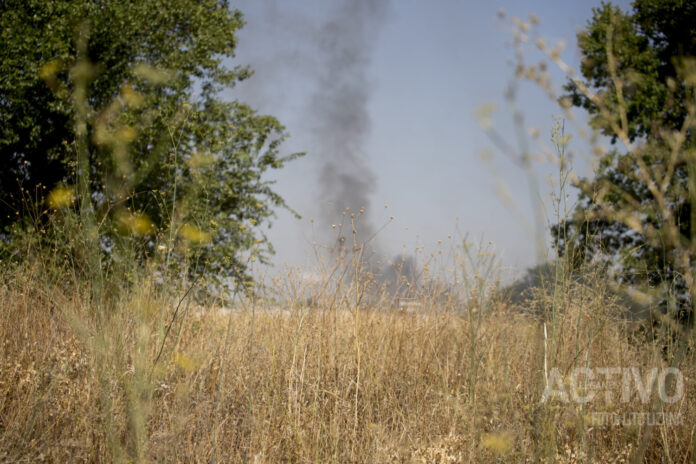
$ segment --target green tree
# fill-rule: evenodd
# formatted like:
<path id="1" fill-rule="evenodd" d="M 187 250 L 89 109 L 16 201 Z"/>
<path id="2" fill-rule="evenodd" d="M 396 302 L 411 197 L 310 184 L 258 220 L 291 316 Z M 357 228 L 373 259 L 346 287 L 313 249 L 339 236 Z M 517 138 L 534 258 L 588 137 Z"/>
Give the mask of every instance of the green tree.
<path id="1" fill-rule="evenodd" d="M 694 291 L 693 266 L 696 255 L 694 204 L 696 188 L 694 129 L 694 99 L 696 40 L 696 3 L 686 0 L 635 0 L 629 13 L 608 2 L 596 9 L 585 30 L 578 33 L 578 43 L 583 58 L 581 66 L 582 79 L 570 79 L 565 88 L 567 101 L 588 111 L 591 117 L 590 124 L 612 140 L 613 149 L 601 157 L 595 177 L 579 181 L 579 202 L 571 221 L 552 227 L 560 255 L 570 251 L 580 260 L 601 260 L 614 271 L 621 282 L 663 288 L 658 297 L 662 307 L 675 310 L 682 321 L 691 317 Z"/>
<path id="2" fill-rule="evenodd" d="M 276 208 L 287 206 L 264 177 L 266 170 L 282 168 L 288 158 L 279 155 L 279 145 L 286 136 L 284 127 L 272 116 L 260 115 L 241 102 L 221 99 L 221 91 L 252 75 L 248 67 L 229 65 L 234 55 L 238 30 L 244 25 L 242 15 L 224 0 L 40 0 L 7 0 L 0 7 L 0 76 L 0 224 L 4 229 L 4 242 L 11 241 L 11 229 L 31 211 L 27 204 L 48 206 L 57 198 L 69 198 L 70 189 L 79 184 L 82 172 L 90 204 L 97 215 L 101 248 L 106 250 L 125 235 L 136 236 L 144 253 L 152 252 L 161 238 L 192 243 L 198 250 L 196 264 L 217 274 L 241 276 L 246 272 L 242 254 L 264 261 L 273 250 L 260 227 L 271 219 Z M 80 165 L 80 152 L 86 161 Z"/>

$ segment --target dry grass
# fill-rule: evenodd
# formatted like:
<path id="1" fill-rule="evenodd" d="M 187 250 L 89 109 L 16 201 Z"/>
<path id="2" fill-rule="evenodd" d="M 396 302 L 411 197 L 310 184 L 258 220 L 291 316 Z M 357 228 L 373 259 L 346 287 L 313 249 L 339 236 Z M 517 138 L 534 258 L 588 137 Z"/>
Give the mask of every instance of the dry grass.
<path id="1" fill-rule="evenodd" d="M 546 339 L 541 320 L 499 301 L 488 312 L 456 312 L 436 304 L 427 305 L 421 314 L 406 314 L 375 308 L 356 311 L 338 305 L 310 308 L 291 303 L 284 311 L 245 307 L 229 314 L 187 315 L 174 324 L 158 364 L 153 364 L 176 303 L 164 298 L 147 284 L 114 302 L 110 317 L 99 316 L 76 289 L 47 285 L 38 269 L 6 271 L 0 293 L 0 340 L 0 459 L 4 462 L 338 462 L 395 463 L 518 462 L 625 462 L 643 447 L 643 462 L 689 462 L 693 457 L 691 446 L 696 393 L 693 356 L 680 362 L 685 381 L 684 399 L 674 405 L 606 403 L 602 395 L 586 405 L 540 401 L 544 388 L 544 364 L 567 372 L 575 366 L 665 366 L 661 351 L 647 343 L 630 342 L 631 327 L 615 320 L 616 309 L 598 284 L 567 286 L 559 303 L 550 291 L 537 294 L 534 305 L 558 308 L 554 320 L 547 320 Z M 652 407 L 679 411 L 684 421 L 682 426 L 641 428 L 636 426 L 597 428 L 586 422 L 590 411 L 645 411 Z M 620 397 L 620 386 L 614 385 L 615 398 Z"/>

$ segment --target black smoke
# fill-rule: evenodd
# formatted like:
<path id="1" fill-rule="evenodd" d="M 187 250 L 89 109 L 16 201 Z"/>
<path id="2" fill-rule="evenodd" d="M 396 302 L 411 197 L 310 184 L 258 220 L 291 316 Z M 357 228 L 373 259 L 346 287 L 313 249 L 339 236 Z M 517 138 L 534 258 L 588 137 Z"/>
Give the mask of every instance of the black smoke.
<path id="1" fill-rule="evenodd" d="M 376 228 L 370 219 L 370 197 L 376 186 L 376 175 L 369 166 L 369 159 L 365 149 L 371 128 L 368 105 L 373 86 L 368 73 L 379 33 L 387 18 L 388 0 L 346 0 L 337 4 L 326 21 L 317 31 L 315 39 L 317 56 L 316 85 L 308 106 L 308 117 L 311 122 L 313 149 L 320 162 L 319 175 L 320 196 L 323 201 L 323 220 L 329 224 L 343 224 L 342 235 L 352 243 L 352 228 L 357 232 L 357 240 L 363 244 L 375 234 Z M 350 225 L 351 212 L 354 216 L 354 227 Z"/>

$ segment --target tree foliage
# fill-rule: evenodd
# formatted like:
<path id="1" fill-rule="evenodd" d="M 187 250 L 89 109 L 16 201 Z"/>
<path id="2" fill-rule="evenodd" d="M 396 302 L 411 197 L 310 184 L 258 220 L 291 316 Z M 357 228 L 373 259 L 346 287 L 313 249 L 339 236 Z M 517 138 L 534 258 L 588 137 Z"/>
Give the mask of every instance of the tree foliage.
<path id="1" fill-rule="evenodd" d="M 267 170 L 281 168 L 290 157 L 279 156 L 279 145 L 287 135 L 275 117 L 260 115 L 242 102 L 224 100 L 220 93 L 252 75 L 248 67 L 230 66 L 237 43 L 236 33 L 243 25 L 242 15 L 224 0 L 143 0 L 139 1 L 101 0 L 7 0 L 0 7 L 0 44 L 3 50 L 0 71 L 0 220 L 7 242 L 17 221 L 28 214 L 27 198 L 49 210 L 50 191 L 68 191 L 78 185 L 80 172 L 85 173 L 88 197 L 97 215 L 101 247 L 106 250 L 127 233 L 138 238 L 145 253 L 153 251 L 157 238 L 170 237 L 168 246 L 183 241 L 197 246 L 197 263 L 220 275 L 244 273 L 243 253 L 264 260 L 273 249 L 259 227 L 270 220 L 276 207 L 287 207 L 263 175 Z M 79 163 L 81 149 L 85 152 L 88 168 L 82 171 Z"/>
<path id="2" fill-rule="evenodd" d="M 694 292 L 692 270 L 696 249 L 693 210 L 696 187 L 694 148 L 694 87 L 696 75 L 696 3 L 686 0 L 635 0 L 629 13 L 607 2 L 595 10 L 585 30 L 578 34 L 578 43 L 583 58 L 581 66 L 582 79 L 570 79 L 565 88 L 570 102 L 589 111 L 591 125 L 612 140 L 614 147 L 600 157 L 598 170 L 593 178 L 579 181 L 579 202 L 571 221 L 554 226 L 553 231 L 560 254 L 571 252 L 580 260 L 602 260 L 616 275 L 621 282 L 663 288 L 660 298 L 663 308 L 670 306 L 678 311 L 679 319 L 689 318 Z"/>

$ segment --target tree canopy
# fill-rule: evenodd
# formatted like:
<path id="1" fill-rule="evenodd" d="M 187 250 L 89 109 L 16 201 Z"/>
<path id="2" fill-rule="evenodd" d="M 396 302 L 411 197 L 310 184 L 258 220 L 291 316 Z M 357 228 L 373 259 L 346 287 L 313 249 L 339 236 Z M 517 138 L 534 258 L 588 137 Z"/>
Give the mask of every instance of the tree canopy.
<path id="1" fill-rule="evenodd" d="M 6 242 L 11 240 L 11 227 L 28 214 L 27 199 L 48 211 L 62 191 L 69 198 L 81 172 L 85 173 L 91 203 L 98 216 L 103 250 L 125 230 L 140 237 L 144 251 L 155 246 L 153 237 L 166 235 L 197 244 L 199 262 L 220 275 L 244 273 L 245 264 L 240 257 L 242 252 L 264 260 L 273 249 L 260 228 L 273 216 L 275 208 L 287 206 L 263 175 L 267 170 L 281 168 L 289 158 L 279 155 L 279 145 L 286 136 L 284 127 L 272 116 L 260 115 L 242 102 L 226 100 L 220 94 L 253 73 L 246 66 L 232 66 L 239 28 L 244 25 L 242 14 L 223 0 L 100 0 L 7 0 L 0 7 L 0 46 L 3 50 L 0 71 L 0 221 Z M 79 151 L 83 149 L 89 166 L 80 171 Z"/>
<path id="2" fill-rule="evenodd" d="M 578 44 L 582 54 L 581 79 L 570 79 L 565 88 L 572 104 L 586 109 L 591 116 L 590 124 L 612 139 L 614 147 L 600 158 L 599 167 L 593 178 L 581 180 L 578 206 L 571 221 L 552 227 L 560 254 L 571 252 L 580 260 L 601 260 L 614 271 L 621 282 L 631 284 L 642 283 L 667 290 L 660 295 L 662 307 L 667 308 L 669 299 L 680 319 L 689 319 L 695 287 L 691 276 L 696 242 L 694 210 L 692 206 L 696 197 L 696 177 L 694 153 L 694 87 L 696 75 L 696 3 L 686 0 L 635 0 L 629 13 L 609 3 L 603 3 L 594 13 L 586 28 L 578 34 Z"/>

